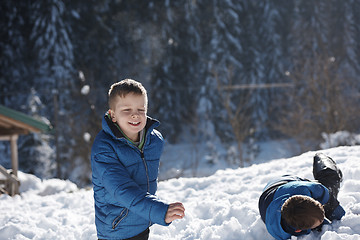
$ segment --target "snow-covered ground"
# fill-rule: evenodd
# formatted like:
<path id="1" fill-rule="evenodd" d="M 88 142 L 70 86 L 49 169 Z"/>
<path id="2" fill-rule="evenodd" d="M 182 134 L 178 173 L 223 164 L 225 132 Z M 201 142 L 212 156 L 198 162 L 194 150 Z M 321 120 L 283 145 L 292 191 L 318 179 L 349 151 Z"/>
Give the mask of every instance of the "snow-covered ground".
<path id="1" fill-rule="evenodd" d="M 161 163 L 159 175 L 159 179 L 163 180 L 180 177 L 199 177 L 210 176 L 220 169 L 234 168 L 238 168 L 239 164 L 233 161 L 237 156 L 236 143 L 228 149 L 224 149 L 224 147 L 220 142 L 202 143 L 192 143 L 187 140 L 183 143 L 173 144 L 166 143 L 161 158 Z M 286 139 L 284 140 L 277 140 L 262 142 L 258 142 L 257 145 L 259 150 L 257 156 L 253 156 L 250 162 L 246 161 L 244 162 L 244 166 L 249 166 L 250 164 L 266 162 L 273 159 L 286 158 L 296 155 L 294 153 L 299 152 L 299 146 L 292 140 Z"/>
<path id="2" fill-rule="evenodd" d="M 186 217 L 181 220 L 177 220 L 167 227 L 155 225 L 151 227 L 150 240 L 191 240 L 195 239 L 210 240 L 214 239 L 229 240 L 235 239 L 258 240 L 272 239 L 260 218 L 257 206 L 259 197 L 265 185 L 271 178 L 285 174 L 293 174 L 312 179 L 312 158 L 316 152 L 308 152 L 298 156 L 273 160 L 269 162 L 256 164 L 244 168 L 219 170 L 211 176 L 199 178 L 180 178 L 159 182 L 158 196 L 168 202 L 179 201 L 183 202 L 186 208 Z M 0 196 L 0 239 L 23 240 L 27 239 L 44 240 L 97 240 L 94 222 L 93 193 L 91 189 L 77 189 L 76 185 L 68 181 L 53 179 L 43 181 L 32 175 L 19 172 L 19 176 L 22 183 L 20 196 L 11 197 L 4 195 Z M 343 172 L 344 178 L 339 195 L 339 201 L 346 210 L 346 214 L 343 219 L 323 228 L 322 232 L 313 232 L 309 235 L 292 239 L 311 240 L 319 239 L 326 240 L 360 240 L 360 145 L 351 147 L 339 147 L 320 151 L 334 158 Z"/>

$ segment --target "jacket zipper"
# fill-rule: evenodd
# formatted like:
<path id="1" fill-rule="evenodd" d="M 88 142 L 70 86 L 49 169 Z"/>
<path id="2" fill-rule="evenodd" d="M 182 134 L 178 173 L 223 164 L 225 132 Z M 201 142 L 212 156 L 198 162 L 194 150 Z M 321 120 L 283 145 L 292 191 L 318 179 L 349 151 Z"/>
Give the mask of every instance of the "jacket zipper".
<path id="1" fill-rule="evenodd" d="M 144 153 L 143 150 L 140 150 L 142 160 L 144 164 L 145 168 L 146 175 L 147 179 L 147 192 L 150 193 L 150 185 L 149 181 L 148 168 L 144 157 Z M 151 223 L 153 222 L 149 221 L 149 227 L 153 224 Z"/>
<path id="2" fill-rule="evenodd" d="M 123 209 L 119 216 L 115 218 L 112 225 L 112 229 L 115 229 L 118 224 L 127 216 L 129 211 L 128 210 L 126 207 L 125 209 Z M 126 214 L 122 217 L 121 217 L 123 214 L 126 209 Z"/>
<path id="3" fill-rule="evenodd" d="M 148 169 L 148 168 L 145 160 L 143 151 L 141 149 L 140 153 L 141 151 L 141 156 L 143 163 L 145 167 L 146 174 L 147 180 L 147 192 L 151 193 L 150 192 L 149 180 Z"/>
<path id="4" fill-rule="evenodd" d="M 145 139 L 143 144 L 142 149 L 137 148 L 140 152 L 141 158 L 143 162 L 145 169 L 146 176 L 147 178 L 147 192 L 150 193 L 150 185 L 149 180 L 148 169 L 145 159 L 144 155 L 144 151 L 143 150 L 146 144 L 147 137 L 148 135 L 148 131 L 147 131 L 144 137 L 144 139 Z M 116 226 L 123 218 L 114 226 L 113 225 L 113 230 Z M 149 221 L 149 227 L 153 224 L 151 223 L 153 222 Z M 125 216 L 124 216 L 125 218 L 128 213 L 129 212 L 127 212 Z M 129 144 L 130 146 L 133 144 Z M 126 138 L 125 139 L 126 141 Z"/>

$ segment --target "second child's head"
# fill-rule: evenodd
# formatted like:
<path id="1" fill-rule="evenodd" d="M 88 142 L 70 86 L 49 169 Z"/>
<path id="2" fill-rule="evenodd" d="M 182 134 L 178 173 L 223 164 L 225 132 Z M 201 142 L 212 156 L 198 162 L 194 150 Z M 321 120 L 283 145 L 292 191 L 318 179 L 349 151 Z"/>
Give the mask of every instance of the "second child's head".
<path id="1" fill-rule="evenodd" d="M 319 226 L 323 221 L 325 216 L 325 212 L 322 204 L 316 200 L 310 197 L 301 195 L 294 195 L 285 201 L 281 209 L 281 215 L 284 221 L 289 225 L 298 230 L 302 230 L 313 229 Z"/>
<path id="2" fill-rule="evenodd" d="M 108 93 L 109 112 L 113 122 L 118 124 L 123 133 L 130 139 L 135 142 L 139 140 L 139 132 L 145 127 L 146 123 L 146 118 L 148 102 L 146 90 L 141 83 L 131 79 L 125 79 L 112 85 Z"/>

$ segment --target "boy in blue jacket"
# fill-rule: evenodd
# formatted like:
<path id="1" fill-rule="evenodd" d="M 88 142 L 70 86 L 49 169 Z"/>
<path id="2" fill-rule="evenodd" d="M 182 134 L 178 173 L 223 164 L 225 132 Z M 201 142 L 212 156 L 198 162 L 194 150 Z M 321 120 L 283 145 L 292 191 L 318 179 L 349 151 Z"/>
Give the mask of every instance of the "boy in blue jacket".
<path id="1" fill-rule="evenodd" d="M 277 240 L 290 239 L 292 235 L 297 236 L 308 234 L 314 229 L 321 230 L 321 226 L 325 223 L 329 223 L 333 220 L 339 220 L 344 216 L 345 212 L 338 202 L 337 197 L 342 179 L 342 172 L 336 165 L 335 161 L 326 155 L 319 153 L 314 156 L 313 169 L 313 174 L 316 181 L 313 181 L 295 176 L 286 175 L 269 182 L 266 186 L 259 200 L 259 209 L 261 217 L 265 224 L 268 231 Z"/>
<path id="2" fill-rule="evenodd" d="M 146 90 L 139 82 L 130 79 L 126 79 L 112 85 L 109 91 L 109 110 L 105 115 L 102 121 L 102 129 L 96 137 L 91 152 L 92 181 L 94 191 L 95 213 L 95 222 L 99 239 L 116 240 L 130 239 L 135 240 L 148 239 L 150 226 L 155 223 L 166 226 L 174 220 L 183 218 L 185 209 L 182 203 L 178 202 L 169 205 L 159 200 L 155 195 L 157 188 L 157 181 L 159 162 L 163 147 L 163 139 L 161 134 L 154 128 L 160 125 L 158 121 L 147 116 L 147 110 L 148 102 Z"/>

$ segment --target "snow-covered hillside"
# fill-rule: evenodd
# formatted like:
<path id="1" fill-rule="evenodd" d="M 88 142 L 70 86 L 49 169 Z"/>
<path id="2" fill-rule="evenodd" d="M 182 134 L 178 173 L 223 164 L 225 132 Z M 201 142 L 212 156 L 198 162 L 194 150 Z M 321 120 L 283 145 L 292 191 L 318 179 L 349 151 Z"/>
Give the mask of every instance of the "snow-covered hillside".
<path id="1" fill-rule="evenodd" d="M 220 170 L 208 177 L 198 178 L 187 178 L 173 179 L 159 183 L 158 195 L 167 202 L 179 201 L 183 202 L 186 208 L 186 215 L 184 219 L 173 222 L 169 227 L 157 226 L 151 227 L 150 240 L 210 240 L 214 239 L 229 240 L 236 239 L 257 240 L 272 239 L 260 218 L 257 206 L 259 197 L 267 181 L 274 177 L 285 174 L 293 174 L 312 179 L 312 158 L 316 152 L 308 152 L 299 156 L 281 159 L 237 169 Z M 54 179 L 42 181 L 34 176 L 20 172 L 19 176 L 21 180 L 21 196 L 10 197 L 5 195 L 0 196 L 0 240 L 10 239 L 23 240 L 27 239 L 46 240 L 97 240 L 94 222 L 93 194 L 91 189 L 77 189 L 76 185 L 68 181 Z M 340 147 L 320 151 L 334 158 L 343 172 L 344 178 L 339 195 L 339 200 L 347 212 L 343 219 L 323 228 L 322 232 L 313 232 L 309 235 L 297 239 L 306 240 L 337 240 L 341 239 L 352 240 L 360 240 L 360 146 Z"/>

